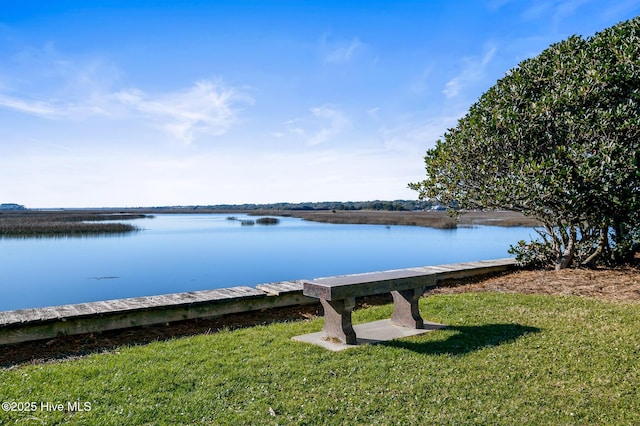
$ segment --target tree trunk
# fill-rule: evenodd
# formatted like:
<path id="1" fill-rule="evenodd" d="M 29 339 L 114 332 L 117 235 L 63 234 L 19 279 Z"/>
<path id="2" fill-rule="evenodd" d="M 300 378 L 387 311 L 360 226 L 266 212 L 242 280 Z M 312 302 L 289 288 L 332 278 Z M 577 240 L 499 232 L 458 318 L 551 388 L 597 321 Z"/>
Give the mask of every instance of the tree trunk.
<path id="1" fill-rule="evenodd" d="M 599 241 L 598 246 L 594 252 L 586 259 L 580 264 L 586 266 L 594 261 L 601 255 L 607 244 L 608 240 L 608 227 L 605 226 L 600 229 L 600 237 Z"/>
<path id="2" fill-rule="evenodd" d="M 568 235 L 568 240 L 566 243 L 565 248 L 561 255 L 558 258 L 555 266 L 555 270 L 559 270 L 564 269 L 571 265 L 573 261 L 575 253 L 577 234 L 576 227 L 572 225 L 570 228 Z"/>

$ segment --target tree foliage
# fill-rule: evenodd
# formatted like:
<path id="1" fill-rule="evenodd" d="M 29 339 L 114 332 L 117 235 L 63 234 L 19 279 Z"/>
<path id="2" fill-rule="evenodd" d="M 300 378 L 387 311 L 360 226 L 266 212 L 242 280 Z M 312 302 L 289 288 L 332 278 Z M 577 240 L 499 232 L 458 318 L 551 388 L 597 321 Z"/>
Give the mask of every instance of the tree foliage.
<path id="1" fill-rule="evenodd" d="M 522 62 L 480 97 L 465 116 L 437 142 L 435 148 L 428 150 L 425 159 L 427 175 L 424 181 L 408 185 L 420 193 L 420 199 L 434 199 L 445 205 L 457 202 L 463 208 L 492 208 L 518 211 L 538 218 L 545 226 L 540 232 L 543 241 L 533 245 L 522 242 L 512 250 L 522 259 L 535 253 L 535 258 L 555 263 L 556 268 L 602 261 L 620 263 L 632 257 L 640 240 L 640 169 L 640 17 L 619 24 L 585 39 L 576 35 L 551 46 L 536 57 Z"/>

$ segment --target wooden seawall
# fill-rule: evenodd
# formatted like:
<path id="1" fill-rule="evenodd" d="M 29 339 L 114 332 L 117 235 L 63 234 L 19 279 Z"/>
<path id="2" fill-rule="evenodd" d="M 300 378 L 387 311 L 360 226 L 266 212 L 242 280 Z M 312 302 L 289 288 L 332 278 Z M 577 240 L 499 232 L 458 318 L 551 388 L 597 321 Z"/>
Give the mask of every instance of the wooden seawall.
<path id="1" fill-rule="evenodd" d="M 228 288 L 94 302 L 0 312 L 0 345 L 36 340 L 53 338 L 57 336 L 89 333 L 179 321 L 198 318 L 213 318 L 229 314 L 302 304 L 319 303 L 317 299 L 303 296 L 303 281 L 291 281 L 258 285 L 254 288 L 245 286 Z M 481 275 L 505 271 L 514 267 L 515 263 L 512 258 L 412 268 L 407 270 L 435 276 L 436 282 L 450 279 Z M 375 273 L 359 274 L 368 277 L 375 277 Z"/>

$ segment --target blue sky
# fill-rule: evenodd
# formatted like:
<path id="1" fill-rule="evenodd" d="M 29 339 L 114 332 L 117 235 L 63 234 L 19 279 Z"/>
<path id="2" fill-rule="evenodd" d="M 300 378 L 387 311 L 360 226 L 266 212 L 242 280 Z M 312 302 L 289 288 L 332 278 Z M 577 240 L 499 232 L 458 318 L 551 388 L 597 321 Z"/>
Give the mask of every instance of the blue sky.
<path id="1" fill-rule="evenodd" d="M 63 1 L 0 1 L 0 202 L 14 202 L 33 207 L 63 207 L 134 206 L 324 201 L 416 199 L 406 184 L 424 177 L 423 155 L 481 94 L 518 63 L 573 34 L 586 36 L 640 14 L 640 1 L 575 0 L 397 1 Z"/>

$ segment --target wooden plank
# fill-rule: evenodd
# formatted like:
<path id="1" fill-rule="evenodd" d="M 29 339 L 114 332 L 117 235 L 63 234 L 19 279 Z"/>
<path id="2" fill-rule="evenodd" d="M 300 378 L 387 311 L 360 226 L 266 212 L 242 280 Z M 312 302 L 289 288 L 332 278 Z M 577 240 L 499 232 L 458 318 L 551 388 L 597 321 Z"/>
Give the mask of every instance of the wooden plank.
<path id="1" fill-rule="evenodd" d="M 429 273 L 433 273 L 437 274 L 437 282 L 454 277 L 458 278 L 464 276 L 478 275 L 507 270 L 515 266 L 515 259 L 509 258 L 504 259 L 488 260 L 473 262 L 468 262 L 453 264 L 412 268 L 415 272 Z"/>
<path id="2" fill-rule="evenodd" d="M 0 312 L 0 327 L 7 324 L 15 323 L 19 323 L 21 320 L 20 315 L 14 311 L 2 311 L 4 312 Z"/>
<path id="3" fill-rule="evenodd" d="M 187 306 L 197 304 L 209 304 L 224 301 L 265 297 L 266 293 L 250 287 L 238 287 L 226 289 L 209 290 L 187 293 L 182 293 L 134 298 L 120 299 L 50 307 L 19 310 L 2 312 L 0 326 L 24 325 L 31 323 L 53 321 L 62 319 L 67 320 L 91 316 L 119 313 L 123 313 L 160 308 Z"/>
<path id="4" fill-rule="evenodd" d="M 283 282 L 271 283 L 257 285 L 256 288 L 270 295 L 277 296 L 288 293 L 294 293 L 298 292 L 302 295 L 303 287 L 303 281 L 287 281 Z"/>
<path id="5" fill-rule="evenodd" d="M 453 268 L 449 270 L 438 273 L 437 281 L 456 278 L 463 278 L 477 275 L 481 275 L 505 271 L 514 267 L 515 265 L 515 259 L 504 259 L 489 261 L 472 262 L 464 264 L 459 264 L 459 268 Z"/>
<path id="6" fill-rule="evenodd" d="M 301 292 L 284 294 L 280 296 L 269 296 L 263 292 L 249 287 L 232 290 L 212 290 L 196 296 L 206 296 L 206 299 L 195 301 L 191 295 L 172 300 L 168 306 L 151 306 L 148 299 L 146 305 L 148 309 L 141 309 L 140 304 L 147 298 L 129 299 L 122 299 L 115 303 L 97 302 L 101 312 L 90 315 L 62 318 L 59 314 L 58 307 L 33 309 L 29 317 L 14 315 L 17 311 L 9 311 L 13 315 L 4 315 L 13 321 L 11 325 L 0 327 L 0 345 L 27 341 L 53 338 L 59 335 L 81 334 L 193 319 L 217 317 L 233 313 L 312 303 L 318 303 L 318 300 L 303 296 Z M 45 312 L 46 321 L 42 321 L 42 316 L 34 315 L 34 312 Z M 131 303 L 128 310 L 123 310 L 123 303 Z M 107 306 L 113 307 L 114 311 L 104 311 Z M 161 300 L 154 296 L 151 301 Z M 68 313 L 72 312 L 71 308 L 64 310 Z M 195 303 L 186 303 L 191 300 Z M 93 301 L 90 305 L 97 304 Z"/>

